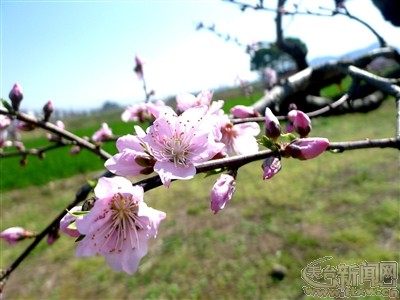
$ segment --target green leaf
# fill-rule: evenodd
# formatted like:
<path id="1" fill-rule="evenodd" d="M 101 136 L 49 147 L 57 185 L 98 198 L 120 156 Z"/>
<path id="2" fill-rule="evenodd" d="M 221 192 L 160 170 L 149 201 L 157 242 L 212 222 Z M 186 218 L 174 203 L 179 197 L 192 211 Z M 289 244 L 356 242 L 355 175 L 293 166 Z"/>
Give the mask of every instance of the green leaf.
<path id="1" fill-rule="evenodd" d="M 285 134 L 281 134 L 281 137 L 284 138 L 290 142 L 297 138 L 297 136 L 295 134 L 291 133 L 287 133 Z"/>
<path id="2" fill-rule="evenodd" d="M 69 210 L 67 210 L 68 214 L 73 215 L 71 216 L 78 217 L 83 216 L 89 213 L 89 211 L 75 211 L 73 212 Z"/>
<path id="3" fill-rule="evenodd" d="M 1 98 L 1 101 L 3 105 L 10 113 L 14 112 L 14 110 L 11 106 L 5 99 Z"/>
<path id="4" fill-rule="evenodd" d="M 262 145 L 269 149 L 271 149 L 275 148 L 275 142 L 268 137 L 264 135 L 263 135 L 261 140 L 258 142 Z"/>

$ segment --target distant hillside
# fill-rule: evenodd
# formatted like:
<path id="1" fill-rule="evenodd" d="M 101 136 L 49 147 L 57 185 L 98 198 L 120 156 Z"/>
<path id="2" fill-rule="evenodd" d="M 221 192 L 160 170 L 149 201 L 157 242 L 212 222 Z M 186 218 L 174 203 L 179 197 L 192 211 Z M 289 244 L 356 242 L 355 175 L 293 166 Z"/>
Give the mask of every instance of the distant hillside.
<path id="1" fill-rule="evenodd" d="M 339 58 L 345 58 L 352 59 L 366 53 L 379 47 L 379 43 L 375 43 L 365 48 L 360 49 L 344 54 L 340 56 L 327 56 L 319 57 L 314 59 L 309 62 L 310 66 L 314 66 L 316 65 L 325 63 L 329 61 L 336 60 Z"/>

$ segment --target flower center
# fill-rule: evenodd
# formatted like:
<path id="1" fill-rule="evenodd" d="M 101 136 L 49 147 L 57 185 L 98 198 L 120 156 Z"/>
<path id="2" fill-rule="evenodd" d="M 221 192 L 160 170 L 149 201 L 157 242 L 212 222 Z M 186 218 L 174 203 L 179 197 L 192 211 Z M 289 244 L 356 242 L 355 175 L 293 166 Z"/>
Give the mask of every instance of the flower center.
<path id="1" fill-rule="evenodd" d="M 108 230 L 104 230 L 104 243 L 103 245 L 110 241 L 111 238 L 114 239 L 113 246 L 110 251 L 111 253 L 116 251 L 121 252 L 123 248 L 129 245 L 132 250 L 139 246 L 138 231 L 143 229 L 146 225 L 139 218 L 137 214 L 139 209 L 139 203 L 132 198 L 132 195 L 125 196 L 117 192 L 109 203 L 111 212 L 110 221 L 107 226 Z"/>

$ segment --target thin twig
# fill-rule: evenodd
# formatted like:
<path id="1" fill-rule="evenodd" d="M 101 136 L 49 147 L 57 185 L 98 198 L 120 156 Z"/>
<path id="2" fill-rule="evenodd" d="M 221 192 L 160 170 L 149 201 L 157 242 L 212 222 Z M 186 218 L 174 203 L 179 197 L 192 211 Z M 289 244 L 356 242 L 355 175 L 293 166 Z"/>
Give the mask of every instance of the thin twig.
<path id="1" fill-rule="evenodd" d="M 12 114 L 4 108 L 0 108 L 0 114 L 6 115 L 17 118 L 18 120 L 33 124 L 41 128 L 58 135 L 68 140 L 73 141 L 77 145 L 87 149 L 101 157 L 102 159 L 106 160 L 112 156 L 110 154 L 98 146 L 70 132 L 60 128 L 53 124 L 49 122 L 42 121 L 34 117 L 24 113 L 20 112 L 16 112 Z"/>

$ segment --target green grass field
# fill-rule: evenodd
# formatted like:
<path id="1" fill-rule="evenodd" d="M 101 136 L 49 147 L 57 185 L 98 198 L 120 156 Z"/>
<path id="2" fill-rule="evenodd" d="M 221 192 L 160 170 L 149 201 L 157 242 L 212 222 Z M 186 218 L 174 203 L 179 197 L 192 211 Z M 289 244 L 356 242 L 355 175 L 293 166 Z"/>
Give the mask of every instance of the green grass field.
<path id="1" fill-rule="evenodd" d="M 148 205 L 167 212 L 167 219 L 161 224 L 158 238 L 152 242 L 148 255 L 143 259 L 138 272 L 132 276 L 111 271 L 101 257 L 78 259 L 74 257 L 74 240 L 64 235 L 52 247 L 42 243 L 12 275 L 6 285 L 4 292 L 5 299 L 295 299 L 302 298 L 304 281 L 300 277 L 301 269 L 314 260 L 326 256 L 334 256 L 331 265 L 336 266 L 340 263 L 357 264 L 364 262 L 399 261 L 400 237 L 400 186 L 399 151 L 392 149 L 370 149 L 344 152 L 340 154 L 326 153 L 311 161 L 284 159 L 282 171 L 269 181 L 262 181 L 261 162 L 252 163 L 239 170 L 235 197 L 219 214 L 213 215 L 209 208 L 209 192 L 216 178 L 199 175 L 194 180 L 174 182 L 167 191 L 163 186 L 144 194 Z M 66 179 L 51 180 L 41 186 L 3 191 L 1 195 L 1 228 L 19 225 L 38 232 L 73 199 L 76 188 L 95 175 L 102 165 L 100 161 L 93 169 L 87 169 L 74 176 L 66 173 Z M 388 100 L 378 109 L 366 114 L 356 114 L 314 119 L 312 136 L 323 136 L 335 141 L 390 137 L 395 135 L 396 110 L 393 100 Z M 25 240 L 13 248 L 1 241 L 1 268 L 7 267 L 30 242 Z M 41 169 L 53 168 L 55 156 L 53 151 L 45 161 L 39 161 L 34 171 L 14 165 L 11 169 L 22 179 L 25 172 L 38 177 Z M 286 268 L 286 276 L 278 281 L 270 274 L 276 265 Z M 70 168 L 66 160 L 54 168 Z M 362 299 L 384 299 L 379 297 L 367 297 Z"/>

